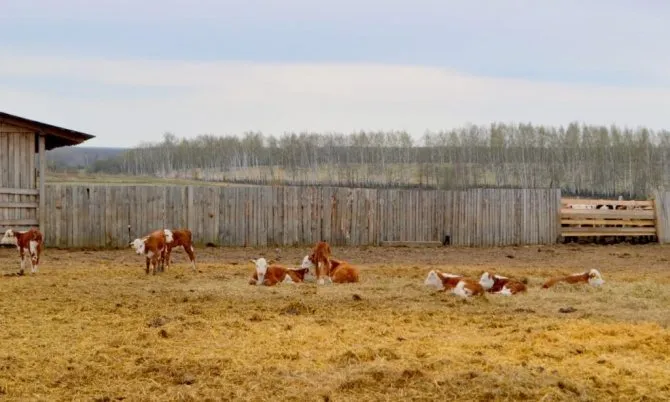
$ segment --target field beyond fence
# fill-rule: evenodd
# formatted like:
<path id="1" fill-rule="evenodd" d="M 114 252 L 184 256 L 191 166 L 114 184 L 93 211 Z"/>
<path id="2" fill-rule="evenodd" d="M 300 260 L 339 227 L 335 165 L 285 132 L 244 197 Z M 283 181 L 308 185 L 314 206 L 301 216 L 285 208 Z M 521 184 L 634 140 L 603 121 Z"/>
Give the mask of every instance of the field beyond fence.
<path id="1" fill-rule="evenodd" d="M 189 227 L 193 232 L 195 241 L 200 244 L 211 243 L 218 246 L 281 246 L 310 244 L 324 239 L 334 245 L 379 245 L 388 242 L 442 242 L 447 238 L 451 246 L 496 246 L 520 244 L 551 244 L 556 242 L 560 231 L 560 189 L 475 189 L 462 191 L 336 188 L 330 187 L 287 187 L 143 186 L 48 184 L 46 190 L 45 244 L 52 247 L 125 247 L 130 237 L 137 237 L 157 228 Z"/>

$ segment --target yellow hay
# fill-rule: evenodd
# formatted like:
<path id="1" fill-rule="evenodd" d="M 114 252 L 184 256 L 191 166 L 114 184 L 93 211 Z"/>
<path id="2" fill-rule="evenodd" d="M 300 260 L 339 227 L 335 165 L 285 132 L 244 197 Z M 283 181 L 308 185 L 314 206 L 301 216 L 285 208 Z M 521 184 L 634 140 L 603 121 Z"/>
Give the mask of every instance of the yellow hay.
<path id="1" fill-rule="evenodd" d="M 670 272 L 667 268 L 670 248 L 655 246 L 580 247 L 558 246 L 496 249 L 363 249 L 333 247 L 334 254 L 361 267 L 361 283 L 316 288 L 314 284 L 282 285 L 273 288 L 249 286 L 247 280 L 254 268 L 246 262 L 262 250 L 238 249 L 199 249 L 199 273 L 193 275 L 185 253 L 175 252 L 175 264 L 166 274 L 144 275 L 144 260 L 129 250 L 90 252 L 45 251 L 38 276 L 0 276 L 0 400 L 132 400 L 155 401 L 182 400 L 529 400 L 669 400 L 670 334 Z M 529 292 L 513 297 L 494 295 L 464 301 L 423 287 L 423 278 L 432 268 L 477 277 L 485 270 L 528 279 Z M 539 289 L 545 277 L 582 271 L 594 267 L 600 269 L 606 281 L 604 288 L 559 285 L 549 290 Z M 16 271 L 19 265 L 16 249 L 1 249 L 0 265 L 6 275 Z M 283 249 L 281 258 L 289 265 L 299 263 L 307 248 Z M 574 307 L 574 313 L 559 313 L 564 307 Z"/>

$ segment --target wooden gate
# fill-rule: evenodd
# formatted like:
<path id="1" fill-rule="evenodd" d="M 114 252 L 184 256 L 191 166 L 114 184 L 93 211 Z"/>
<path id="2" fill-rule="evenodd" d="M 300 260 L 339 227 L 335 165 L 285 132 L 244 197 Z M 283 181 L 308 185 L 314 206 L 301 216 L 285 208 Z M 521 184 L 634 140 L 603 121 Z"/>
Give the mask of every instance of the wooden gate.
<path id="1" fill-rule="evenodd" d="M 633 201 L 615 200 L 562 198 L 560 214 L 561 228 L 561 235 L 564 239 L 572 237 L 636 237 L 657 236 L 656 215 L 654 201 L 650 200 L 644 201 Z"/>

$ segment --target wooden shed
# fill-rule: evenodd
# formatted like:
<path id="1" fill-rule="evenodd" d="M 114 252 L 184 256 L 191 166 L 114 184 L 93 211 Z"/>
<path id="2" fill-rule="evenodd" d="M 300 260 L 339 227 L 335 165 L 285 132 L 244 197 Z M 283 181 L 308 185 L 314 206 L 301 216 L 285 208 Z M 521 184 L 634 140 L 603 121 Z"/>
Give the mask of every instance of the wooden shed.
<path id="1" fill-rule="evenodd" d="M 20 230 L 39 225 L 40 230 L 44 233 L 45 213 L 44 201 L 45 195 L 46 150 L 79 144 L 95 137 L 88 134 L 71 130 L 9 114 L 0 111 L 0 230 L 4 232 L 8 227 Z"/>

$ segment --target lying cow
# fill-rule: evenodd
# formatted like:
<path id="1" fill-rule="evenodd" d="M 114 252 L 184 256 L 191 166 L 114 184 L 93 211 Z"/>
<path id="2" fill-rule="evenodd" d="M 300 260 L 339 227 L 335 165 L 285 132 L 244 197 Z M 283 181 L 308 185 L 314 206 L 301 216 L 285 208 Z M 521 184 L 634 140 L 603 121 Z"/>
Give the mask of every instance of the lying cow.
<path id="1" fill-rule="evenodd" d="M 142 238 L 137 238 L 129 244 L 135 251 L 138 255 L 145 255 L 146 267 L 145 273 L 148 274 L 150 270 L 154 276 L 157 270 L 163 271 L 162 265 L 163 266 L 167 249 L 166 243 L 174 241 L 171 230 L 157 230 Z M 160 262 L 161 267 L 158 266 Z"/>
<path id="2" fill-rule="evenodd" d="M 304 281 L 305 276 L 308 272 L 308 269 L 291 269 L 275 264 L 269 265 L 264 257 L 250 261 L 255 264 L 255 271 L 250 279 L 248 283 L 251 285 L 256 285 L 273 286 L 282 283 L 300 283 Z"/>
<path id="3" fill-rule="evenodd" d="M 487 272 L 484 272 L 480 278 L 479 283 L 487 292 L 495 294 L 500 294 L 508 296 L 527 291 L 526 284 L 521 281 L 498 275 Z"/>
<path id="4" fill-rule="evenodd" d="M 542 288 L 549 288 L 560 282 L 571 284 L 585 284 L 587 283 L 592 286 L 599 287 L 606 282 L 602 279 L 601 273 L 596 269 L 592 269 L 587 272 L 573 274 L 568 276 L 551 278 L 543 284 Z"/>
<path id="5" fill-rule="evenodd" d="M 325 278 L 331 283 L 355 283 L 360 281 L 360 272 L 358 268 L 345 261 L 330 258 L 330 271 Z M 314 272 L 316 267 L 309 255 L 308 255 L 303 258 L 301 265 L 301 268 L 309 271 L 308 278 L 315 277 Z"/>
<path id="6" fill-rule="evenodd" d="M 21 260 L 20 271 L 20 275 L 23 275 L 28 254 L 30 256 L 29 260 L 31 265 L 31 273 L 37 273 L 39 269 L 39 262 L 40 256 L 43 246 L 43 237 L 40 231 L 34 227 L 24 232 L 15 231 L 11 229 L 6 230 L 3 236 L 0 240 L 0 244 L 14 245 L 18 249 Z"/>
<path id="7" fill-rule="evenodd" d="M 331 258 L 330 261 L 331 265 L 330 276 L 332 283 L 354 283 L 359 282 L 359 278 L 360 276 L 358 267 L 353 266 L 346 261 L 338 260 Z"/>
<path id="8" fill-rule="evenodd" d="M 431 270 L 425 280 L 424 285 L 436 288 L 436 289 L 445 291 L 449 290 L 453 294 L 464 298 L 468 298 L 472 296 L 480 296 L 485 293 L 483 288 L 477 281 L 463 276 L 444 273 L 436 270 Z"/>

